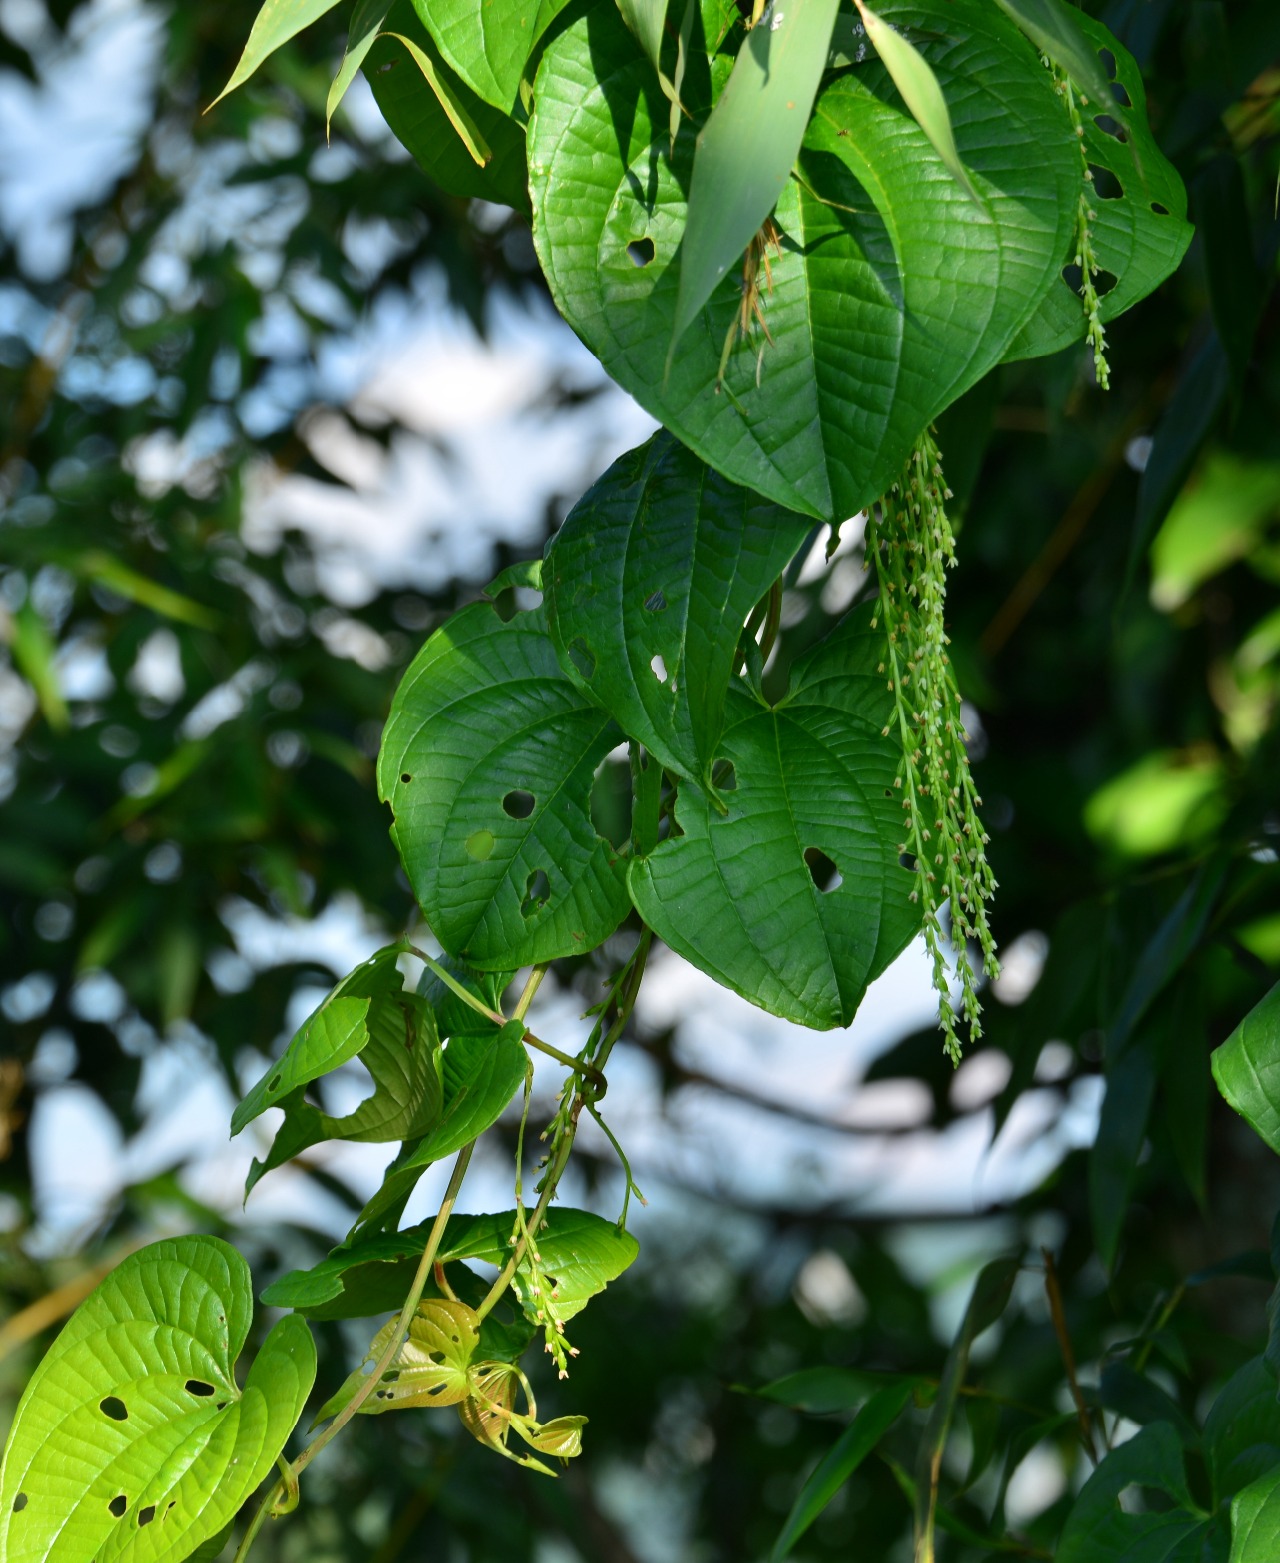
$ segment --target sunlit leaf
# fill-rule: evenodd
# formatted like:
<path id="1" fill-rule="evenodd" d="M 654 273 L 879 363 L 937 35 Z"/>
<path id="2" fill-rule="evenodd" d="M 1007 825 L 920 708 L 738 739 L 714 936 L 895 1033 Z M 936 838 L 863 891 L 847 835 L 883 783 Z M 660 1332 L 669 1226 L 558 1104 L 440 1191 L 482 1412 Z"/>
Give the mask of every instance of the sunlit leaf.
<path id="1" fill-rule="evenodd" d="M 1231 1509 L 1232 1544 L 1229 1563 L 1271 1563 L 1280 1553 L 1280 1468 L 1275 1468 L 1259 1478 L 1235 1497 Z"/>
<path id="2" fill-rule="evenodd" d="M 1212 1055 L 1213 1074 L 1219 1090 L 1231 1107 L 1243 1116 L 1272 1149 L 1280 1153 L 1280 984 L 1276 984 Z"/>
<path id="3" fill-rule="evenodd" d="M 472 0 L 414 0 L 415 8 L 447 61 L 473 92 L 506 115 L 517 108 L 521 81 L 539 42 L 568 0 L 487 0 L 481 5 Z"/>
<path id="4" fill-rule="evenodd" d="M 215 1237 L 189 1237 L 155 1243 L 126 1258 L 77 1309 L 32 1377 L 16 1412 L 0 1473 L 0 1555 L 9 1563 L 58 1563 L 69 1558 L 138 1563 L 178 1563 L 221 1532 L 274 1463 L 300 1415 L 315 1376 L 316 1354 L 308 1327 L 294 1316 L 273 1327 L 239 1389 L 234 1365 L 247 1337 L 253 1311 L 249 1269 L 236 1250 Z"/>
<path id="5" fill-rule="evenodd" d="M 392 0 L 358 0 L 352 16 L 347 43 L 339 70 L 330 88 L 326 104 L 326 127 L 331 123 L 333 116 L 369 52 L 391 8 Z"/>
<path id="6" fill-rule="evenodd" d="M 660 61 L 663 33 L 667 10 L 668 0 L 617 0 L 621 14 L 655 69 L 660 70 Z"/>
<path id="7" fill-rule="evenodd" d="M 996 0 L 1034 44 L 1070 76 L 1075 86 L 1091 100 L 1095 111 L 1108 108 L 1120 119 L 1126 119 L 1125 110 L 1112 95 L 1095 46 L 1085 34 L 1080 24 L 1080 13 L 1062 0 Z"/>
<path id="8" fill-rule="evenodd" d="M 380 1414 L 389 1410 L 452 1405 L 464 1400 L 469 1392 L 468 1368 L 479 1343 L 480 1320 L 468 1305 L 445 1298 L 421 1302 L 406 1336 L 387 1369 L 383 1371 L 379 1386 L 368 1395 L 356 1414 Z M 368 1366 L 381 1358 L 399 1322 L 393 1319 L 374 1336 L 362 1366 L 353 1372 L 317 1415 L 317 1421 L 335 1416 L 366 1385 Z"/>
<path id="9" fill-rule="evenodd" d="M 271 53 L 323 16 L 336 4 L 338 0 L 264 0 L 252 27 L 242 55 L 231 77 L 214 103 L 220 101 L 252 76 Z"/>

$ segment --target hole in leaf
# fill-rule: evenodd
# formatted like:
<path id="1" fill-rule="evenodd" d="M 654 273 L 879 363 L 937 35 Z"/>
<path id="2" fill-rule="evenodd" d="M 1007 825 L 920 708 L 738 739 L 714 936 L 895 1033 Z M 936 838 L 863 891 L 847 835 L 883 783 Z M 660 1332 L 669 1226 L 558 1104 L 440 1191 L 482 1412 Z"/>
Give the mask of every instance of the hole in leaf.
<path id="1" fill-rule="evenodd" d="M 398 1381 L 400 1374 L 400 1370 L 396 1369 L 391 1369 L 383 1373 L 382 1380 L 385 1383 L 392 1383 Z"/>
<path id="2" fill-rule="evenodd" d="M 281 1082 L 281 1077 L 278 1075 L 269 1080 L 267 1088 L 269 1092 L 274 1092 L 279 1089 Z"/>
<path id="3" fill-rule="evenodd" d="M 214 1387 L 207 1382 L 193 1379 L 188 1379 L 184 1387 L 188 1393 L 201 1397 L 211 1397 L 214 1393 Z"/>
<path id="4" fill-rule="evenodd" d="M 406 772 L 401 774 L 401 778 L 400 779 L 403 784 L 409 784 L 412 780 L 411 774 Z"/>
<path id="5" fill-rule="evenodd" d="M 530 873 L 527 879 L 525 893 L 520 909 L 523 917 L 530 918 L 545 905 L 550 895 L 550 883 L 546 871 L 540 868 Z"/>
<path id="6" fill-rule="evenodd" d="M 145 1526 L 151 1523 L 155 1516 L 156 1510 L 154 1505 L 148 1505 L 140 1510 L 137 1517 L 137 1522 L 140 1527 Z"/>
<path id="7" fill-rule="evenodd" d="M 1117 63 L 1113 52 L 1103 46 L 1098 51 L 1099 58 L 1109 79 L 1115 81 L 1117 74 Z"/>
<path id="8" fill-rule="evenodd" d="M 1125 192 L 1119 180 L 1111 170 L 1096 164 L 1090 164 L 1089 168 L 1095 193 L 1102 200 L 1113 200 L 1121 198 Z"/>
<path id="9" fill-rule="evenodd" d="M 29 1500 L 25 1493 L 19 1492 L 14 1499 L 13 1508 L 13 1512 L 21 1512 L 27 1505 Z"/>
<path id="10" fill-rule="evenodd" d="M 659 654 L 655 654 L 652 658 L 650 664 L 651 670 L 660 683 L 666 683 L 668 678 L 667 669 L 663 657 Z"/>
<path id="11" fill-rule="evenodd" d="M 663 591 L 659 588 L 644 603 L 645 610 L 651 612 L 659 612 L 665 610 L 668 604 Z"/>
<path id="12" fill-rule="evenodd" d="M 567 647 L 568 654 L 572 663 L 584 680 L 590 681 L 594 676 L 597 664 L 596 657 L 583 637 L 577 636 Z"/>
<path id="13" fill-rule="evenodd" d="M 1096 291 L 1099 297 L 1105 296 L 1117 285 L 1118 279 L 1117 275 L 1105 269 L 1099 269 L 1094 279 Z"/>
<path id="14" fill-rule="evenodd" d="M 1064 281 L 1078 297 L 1082 297 L 1082 281 L 1083 275 L 1081 267 L 1074 262 L 1063 268 L 1062 275 Z M 1094 277 L 1095 291 L 1099 297 L 1104 296 L 1115 287 L 1118 279 L 1116 274 L 1100 268 Z"/>
<path id="15" fill-rule="evenodd" d="M 1120 81 L 1113 81 L 1111 88 L 1113 96 L 1117 102 L 1126 108 L 1132 108 L 1132 100 L 1125 86 Z"/>
<path id="16" fill-rule="evenodd" d="M 1151 202 L 1151 208 L 1152 212 L 1158 215 L 1170 215 L 1169 209 L 1160 202 Z"/>
<path id="17" fill-rule="evenodd" d="M 467 853 L 474 861 L 481 862 L 487 860 L 492 853 L 497 840 L 492 832 L 486 829 L 480 829 L 471 834 L 465 842 L 465 849 Z"/>
<path id="18" fill-rule="evenodd" d="M 643 268 L 652 262 L 655 257 L 656 251 L 654 243 L 648 236 L 627 243 L 626 252 L 629 258 L 637 268 Z"/>
<path id="19" fill-rule="evenodd" d="M 899 865 L 910 872 L 915 872 L 917 868 L 917 860 L 914 854 L 907 852 L 901 852 L 898 858 Z"/>
<path id="20" fill-rule="evenodd" d="M 117 1397 L 109 1396 L 100 1401 L 100 1410 L 111 1419 L 118 1422 L 122 1422 L 128 1419 L 128 1411 L 124 1402 Z"/>
<path id="21" fill-rule="evenodd" d="M 615 848 L 619 848 L 628 840 L 631 831 L 633 794 L 630 768 L 627 763 L 606 757 L 596 769 L 590 796 L 590 813 L 592 824 L 597 834 Z"/>
<path id="22" fill-rule="evenodd" d="M 1123 125 L 1112 116 L 1105 114 L 1101 114 L 1094 117 L 1094 122 L 1103 133 L 1121 142 L 1127 142 L 1128 134 Z"/>
<path id="23" fill-rule="evenodd" d="M 393 1398 L 393 1392 L 389 1390 L 381 1389 L 375 1392 L 375 1397 L 381 1400 L 389 1400 Z"/>
<path id="24" fill-rule="evenodd" d="M 836 864 L 827 854 L 817 847 L 810 847 L 804 850 L 803 857 L 815 886 L 821 893 L 829 893 L 839 888 L 843 880 Z"/>
<path id="25" fill-rule="evenodd" d="M 127 1497 L 123 1494 L 119 1494 L 109 1502 L 108 1507 L 110 1513 L 117 1518 L 122 1517 L 126 1511 L 128 1502 Z"/>
<path id="26" fill-rule="evenodd" d="M 737 790 L 736 771 L 732 761 L 722 757 L 713 762 L 711 780 L 714 788 L 721 792 L 731 792 Z"/>
<path id="27" fill-rule="evenodd" d="M 521 789 L 514 789 L 503 796 L 502 805 L 507 815 L 513 819 L 524 820 L 531 816 L 536 806 L 536 799 L 533 794 Z"/>
<path id="28" fill-rule="evenodd" d="M 228 1402 L 224 1401 L 219 1401 L 216 1406 L 216 1409 L 219 1411 L 224 1410 Z"/>

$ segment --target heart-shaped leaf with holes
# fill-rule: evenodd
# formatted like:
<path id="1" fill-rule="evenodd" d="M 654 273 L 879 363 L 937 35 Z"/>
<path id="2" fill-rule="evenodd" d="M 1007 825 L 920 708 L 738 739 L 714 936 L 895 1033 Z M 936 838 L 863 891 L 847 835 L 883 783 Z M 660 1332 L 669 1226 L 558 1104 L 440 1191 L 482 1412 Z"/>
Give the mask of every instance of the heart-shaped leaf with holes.
<path id="1" fill-rule="evenodd" d="M 549 548 L 543 574 L 552 637 L 565 672 L 665 766 L 691 779 L 706 781 L 722 724 L 724 699 L 735 665 L 744 621 L 801 544 L 813 523 L 725 479 L 663 431 L 645 445 L 621 457 L 575 506 Z"/>
<path id="2" fill-rule="evenodd" d="M 551 41 L 539 67 L 528 145 L 535 242 L 557 305 L 613 376 L 681 439 L 718 470 L 796 511 L 841 522 L 886 490 L 921 430 L 1000 359 L 1054 284 L 1067 253 L 1081 178 L 1080 158 L 1065 108 L 1017 27 L 985 0 L 887 0 L 879 9 L 886 21 L 904 25 L 941 84 L 960 156 L 980 196 L 978 204 L 960 187 L 900 99 L 880 60 L 871 58 L 832 79 L 819 95 L 795 171 L 774 210 L 782 244 L 776 258 L 760 255 L 753 288 L 767 330 L 731 349 L 718 393 L 722 353 L 736 317 L 752 314 L 737 277 L 725 277 L 682 339 L 668 371 L 666 357 L 674 320 L 696 131 L 685 121 L 671 152 L 666 100 L 642 51 L 612 6 L 594 9 Z M 723 57 L 707 72 L 706 47 L 718 43 L 716 5 L 707 0 L 700 71 L 686 76 L 685 100 L 700 121 L 729 68 Z M 729 60 L 741 34 L 729 33 Z"/>
<path id="3" fill-rule="evenodd" d="M 326 1138 L 383 1143 L 425 1134 L 440 1118 L 442 1093 L 439 1044 L 434 1014 L 426 999 L 405 990 L 395 959 L 406 947 L 399 942 L 380 951 L 340 982 L 296 1035 L 280 1062 L 271 1068 L 238 1107 L 231 1122 L 234 1136 L 270 1106 L 283 1107 L 286 1116 L 265 1161 L 254 1160 L 247 1182 L 247 1193 L 263 1174 Z M 341 1118 L 326 1113 L 304 1100 L 307 1085 L 359 1055 L 374 1083 L 373 1094 Z"/>
<path id="4" fill-rule="evenodd" d="M 612 720 L 586 699 L 556 661 L 542 607 L 503 621 L 488 603 L 465 608 L 432 636 L 407 671 L 397 691 L 383 735 L 378 767 L 379 795 L 393 807 L 392 836 L 426 918 L 443 947 L 480 969 L 508 969 L 590 951 L 615 930 L 629 907 L 617 854 L 591 824 L 590 796 L 596 768 L 624 736 Z"/>
<path id="5" fill-rule="evenodd" d="M 451 1038 L 443 1051 L 444 1104 L 438 1124 L 422 1139 L 407 1144 L 386 1171 L 382 1184 L 361 1212 L 358 1227 L 395 1224 L 383 1218 L 397 1217 L 426 1167 L 458 1150 L 493 1125 L 520 1088 L 530 1063 L 522 1041 L 524 1025 L 518 1020 L 500 1029 L 491 1027 L 484 1033 L 462 1033 Z"/>
<path id="6" fill-rule="evenodd" d="M 197 1236 L 157 1242 L 127 1257 L 77 1309 L 32 1377 L 18 1406 L 0 1470 L 0 1555 L 9 1563 L 51 1563 L 72 1558 L 117 1563 L 179 1563 L 220 1533 L 271 1468 L 296 1424 L 314 1380 L 317 1356 L 309 1330 L 298 1317 L 284 1318 L 272 1329 L 239 1389 L 234 1368 L 253 1319 L 249 1268 L 234 1248 L 214 1237 Z"/>
<path id="7" fill-rule="evenodd" d="M 674 813 L 679 832 L 630 867 L 629 888 L 641 916 L 671 947 L 722 984 L 773 1013 L 818 1029 L 849 1024 L 869 981 L 905 947 L 920 926 L 920 910 L 910 899 L 912 876 L 898 863 L 902 829 L 901 795 L 894 787 L 900 752 L 882 732 L 893 707 L 880 667 L 884 634 L 870 627 L 871 606 L 854 611 L 794 671 L 791 691 L 775 709 L 763 706 L 740 686 L 730 692 L 719 753 L 733 768 L 733 786 L 722 784 L 729 812 L 722 816 L 704 791 L 684 783 Z"/>
<path id="8" fill-rule="evenodd" d="M 362 1404 L 358 1414 L 379 1414 L 388 1410 L 457 1404 L 469 1394 L 468 1370 L 479 1343 L 480 1319 L 467 1304 L 445 1298 L 421 1302 L 405 1337 L 377 1387 Z M 367 1368 L 381 1357 L 399 1323 L 393 1319 L 374 1336 L 364 1360 L 317 1415 L 317 1422 L 338 1414 L 368 1381 Z"/>
<path id="9" fill-rule="evenodd" d="M 1179 175 L 1161 152 L 1147 121 L 1145 88 L 1136 61 L 1101 24 L 1074 10 L 1071 17 L 1094 50 L 1112 55 L 1117 70 L 1112 87 L 1117 103 L 1082 103 L 1080 111 L 1085 134 L 1084 149 L 1093 180 L 1087 196 L 1095 216 L 1090 221 L 1093 248 L 1100 270 L 1114 276 L 1114 285 L 1101 292 L 1105 278 L 1099 277 L 1101 319 L 1109 322 L 1149 294 L 1178 267 L 1194 231 L 1186 220 L 1187 195 Z M 1078 289 L 1078 273 L 1065 266 L 1032 318 L 1013 342 L 1006 357 L 1011 360 L 1040 356 L 1057 351 L 1084 337 L 1085 321 Z M 1109 109 L 1125 106 L 1123 121 Z"/>
<path id="10" fill-rule="evenodd" d="M 451 194 L 507 204 L 528 213 L 524 128 L 478 96 L 455 74 L 407 0 L 398 0 L 386 21 L 386 31 L 373 42 L 363 63 L 364 72 L 388 126 L 432 181 Z"/>

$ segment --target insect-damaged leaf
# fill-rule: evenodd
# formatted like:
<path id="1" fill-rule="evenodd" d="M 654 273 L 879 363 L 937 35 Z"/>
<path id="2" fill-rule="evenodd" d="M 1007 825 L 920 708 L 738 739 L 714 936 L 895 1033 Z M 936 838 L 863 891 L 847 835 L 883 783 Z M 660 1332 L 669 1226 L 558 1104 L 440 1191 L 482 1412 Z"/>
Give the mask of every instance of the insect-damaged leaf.
<path id="1" fill-rule="evenodd" d="M 251 1189 L 263 1174 L 327 1137 L 378 1143 L 424 1134 L 439 1118 L 441 1107 L 439 1044 L 433 1011 L 423 998 L 405 990 L 395 960 L 405 947 L 397 943 L 377 953 L 341 982 L 295 1036 L 283 1058 L 269 1070 L 238 1107 L 231 1122 L 234 1135 L 271 1105 L 283 1108 L 286 1116 L 265 1162 L 254 1161 L 246 1186 Z M 374 1093 L 342 1118 L 326 1114 L 303 1099 L 307 1085 L 359 1055 L 374 1082 Z"/>
<path id="2" fill-rule="evenodd" d="M 265 0 L 253 24 L 243 53 L 231 77 L 214 103 L 219 101 L 251 77 L 269 55 L 332 9 L 338 0 Z"/>
<path id="3" fill-rule="evenodd" d="M 919 907 L 911 903 L 912 875 L 899 864 L 902 823 L 901 796 L 894 785 L 900 755 L 892 739 L 882 735 L 893 704 L 880 671 L 884 633 L 870 628 L 871 608 L 857 610 L 796 667 L 789 695 L 775 708 L 764 707 L 740 687 L 730 691 L 718 756 L 733 768 L 733 786 L 723 783 L 724 816 L 702 790 L 686 782 L 679 793 L 675 816 L 680 832 L 631 866 L 628 885 L 641 916 L 672 948 L 724 985 L 771 1012 L 819 1029 L 849 1024 L 868 983 L 898 955 L 920 927 Z"/>
<path id="4" fill-rule="evenodd" d="M 760 334 L 732 349 L 719 394 L 716 388 L 727 331 L 744 304 L 738 277 L 725 277 L 685 333 L 668 372 L 666 347 L 674 328 L 695 134 L 686 121 L 671 152 L 668 105 L 641 50 L 611 6 L 600 6 L 559 33 L 543 55 L 528 133 L 535 243 L 559 308 L 616 379 L 682 440 L 717 469 L 793 510 L 841 522 L 887 490 L 921 429 L 1003 357 L 1050 287 L 1060 287 L 1080 188 L 1081 158 L 1063 105 L 1016 27 L 985 0 L 888 0 L 879 10 L 886 21 L 911 24 L 949 106 L 958 151 L 983 201 L 979 207 L 962 191 L 907 110 L 879 60 L 872 58 L 838 75 L 818 96 L 793 177 L 783 188 L 774 213 L 783 243 L 759 302 L 773 345 Z M 707 39 L 698 38 L 683 94 L 692 113 L 703 119 L 722 67 L 706 65 Z"/>
<path id="5" fill-rule="evenodd" d="M 995 0 L 1032 42 L 1072 79 L 1073 83 L 1096 105 L 1095 112 L 1110 106 L 1114 101 L 1096 49 L 1082 30 L 1080 13 L 1060 0 Z M 1115 112 L 1122 120 L 1125 116 L 1125 109 L 1117 104 Z"/>
<path id="6" fill-rule="evenodd" d="M 214 1237 L 189 1237 L 152 1244 L 125 1259 L 77 1309 L 32 1377 L 17 1409 L 0 1472 L 0 1555 L 9 1563 L 57 1563 L 70 1558 L 117 1563 L 179 1563 L 220 1533 L 273 1465 L 301 1412 L 314 1380 L 317 1355 L 304 1321 L 286 1317 L 273 1328 L 251 1366 L 242 1392 L 234 1368 L 252 1322 L 252 1294 L 248 1267 L 236 1250 Z"/>
<path id="7" fill-rule="evenodd" d="M 591 824 L 590 795 L 596 767 L 624 736 L 616 724 L 586 699 L 558 665 L 542 609 L 517 614 L 505 624 L 490 604 L 478 603 L 457 614 L 427 642 L 401 681 L 384 731 L 378 767 L 379 794 L 394 810 L 392 835 L 422 909 L 443 948 L 481 969 L 503 969 L 589 951 L 615 930 L 628 908 L 618 855 Z"/>
<path id="8" fill-rule="evenodd" d="M 543 577 L 552 636 L 564 671 L 664 765 L 691 779 L 704 781 L 714 758 L 744 621 L 803 540 L 813 523 L 721 477 L 663 431 L 645 445 L 621 457 L 576 505 L 549 548 Z"/>
<path id="9" fill-rule="evenodd" d="M 468 1369 L 479 1342 L 480 1319 L 468 1305 L 445 1298 L 421 1302 L 406 1336 L 377 1387 L 362 1404 L 358 1414 L 379 1414 L 387 1410 L 457 1404 L 468 1395 Z M 362 1366 L 353 1372 L 317 1415 L 317 1421 L 337 1415 L 362 1388 L 368 1379 L 367 1368 L 382 1356 L 399 1322 L 393 1319 L 374 1336 Z"/>
<path id="10" fill-rule="evenodd" d="M 742 43 L 732 73 L 697 139 L 679 269 L 679 288 L 668 356 L 707 300 L 771 212 L 791 174 L 826 63 L 838 0 L 785 0 L 768 6 Z"/>

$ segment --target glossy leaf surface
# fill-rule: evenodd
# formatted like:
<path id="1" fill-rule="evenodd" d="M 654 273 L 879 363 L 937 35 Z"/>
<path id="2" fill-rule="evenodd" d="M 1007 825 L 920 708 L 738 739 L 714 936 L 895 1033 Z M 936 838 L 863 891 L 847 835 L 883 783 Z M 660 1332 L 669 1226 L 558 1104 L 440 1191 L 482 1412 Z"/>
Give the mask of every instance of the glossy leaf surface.
<path id="1" fill-rule="evenodd" d="M 521 79 L 533 50 L 568 0 L 488 0 L 481 5 L 472 0 L 412 0 L 416 10 L 452 69 L 481 98 L 505 114 L 517 107 Z"/>
<path id="2" fill-rule="evenodd" d="M 427 642 L 400 683 L 383 736 L 378 769 L 379 794 L 393 810 L 392 835 L 423 911 L 444 949 L 481 969 L 503 969 L 589 951 L 615 930 L 628 908 L 621 870 L 613 849 L 595 832 L 589 809 L 595 768 L 624 736 L 612 721 L 589 702 L 559 667 L 547 633 L 544 609 L 519 614 L 505 624 L 490 605 L 481 602 L 459 612 Z"/>
<path id="3" fill-rule="evenodd" d="M 670 153 L 667 104 L 639 47 L 614 11 L 602 8 L 570 26 L 549 45 L 540 68 L 528 139 L 535 242 L 559 308 L 613 375 L 690 447 L 719 470 L 796 511 L 841 522 L 888 487 L 920 429 L 1000 359 L 1056 279 L 1067 249 L 1080 174 L 1079 153 L 1047 73 L 1027 70 L 1033 51 L 1006 17 L 976 0 L 944 5 L 885 5 L 885 19 L 940 24 L 920 42 L 949 104 L 958 149 L 983 199 L 977 206 L 954 181 L 875 59 L 835 79 L 819 96 L 794 178 L 783 189 L 774 215 L 784 239 L 760 302 L 773 346 L 760 336 L 733 349 L 719 395 L 716 388 L 722 348 L 742 299 L 737 280 L 726 278 L 683 338 L 667 374 L 695 137 L 685 124 Z"/>
<path id="4" fill-rule="evenodd" d="M 1271 1563 L 1280 1553 L 1280 1467 L 1257 1479 L 1234 1499 L 1231 1510 L 1232 1541 L 1230 1563 Z"/>
<path id="5" fill-rule="evenodd" d="M 231 77 L 215 102 L 219 101 L 251 77 L 269 55 L 324 15 L 336 4 L 338 0 L 265 0 L 254 22 L 241 57 Z"/>
<path id="6" fill-rule="evenodd" d="M 868 983 L 904 948 L 919 927 L 919 909 L 910 902 L 911 874 L 899 864 L 901 797 L 894 787 L 899 753 L 881 731 L 889 720 L 890 700 L 879 666 L 884 644 L 866 609 L 858 610 L 796 668 L 789 696 L 771 710 L 738 688 L 730 691 L 719 755 L 733 766 L 734 786 L 723 793 L 729 812 L 722 816 L 704 791 L 685 783 L 675 807 L 679 832 L 631 867 L 628 885 L 641 916 L 672 948 L 720 982 L 773 1013 L 819 1029 L 848 1024 Z M 835 878 L 824 878 L 823 862 L 834 864 Z"/>
<path id="7" fill-rule="evenodd" d="M 1273 1150 L 1280 1152 L 1280 987 L 1279 983 L 1241 1022 L 1237 1028 L 1212 1055 L 1213 1075 L 1220 1091 L 1230 1105 L 1243 1116 Z"/>
<path id="8" fill-rule="evenodd" d="M 376 1414 L 393 1409 L 457 1404 L 468 1395 L 468 1368 L 480 1342 L 480 1321 L 469 1305 L 447 1299 L 435 1299 L 421 1303 L 407 1333 L 378 1386 L 361 1405 L 358 1414 Z M 381 1357 L 399 1323 L 393 1319 L 374 1335 L 362 1366 L 354 1371 L 320 1411 L 316 1420 L 335 1416 L 358 1393 L 367 1380 L 366 1368 Z"/>
<path id="9" fill-rule="evenodd" d="M 723 478 L 663 431 L 642 447 L 621 457 L 574 507 L 548 551 L 543 575 L 551 631 L 563 670 L 665 766 L 699 782 L 708 775 L 724 718 L 724 704 L 745 619 L 805 538 L 812 523 Z"/>
<path id="10" fill-rule="evenodd" d="M 158 1242 L 127 1257 L 78 1308 L 30 1380 L 14 1420 L 0 1473 L 0 1554 L 10 1563 L 53 1563 L 70 1558 L 127 1563 L 177 1563 L 218 1536 L 271 1467 L 296 1423 L 315 1379 L 316 1356 L 309 1330 L 300 1318 L 284 1318 L 274 1327 L 249 1369 L 243 1391 L 236 1385 L 235 1366 L 253 1317 L 249 1269 L 236 1250 L 215 1237 L 192 1237 Z"/>

